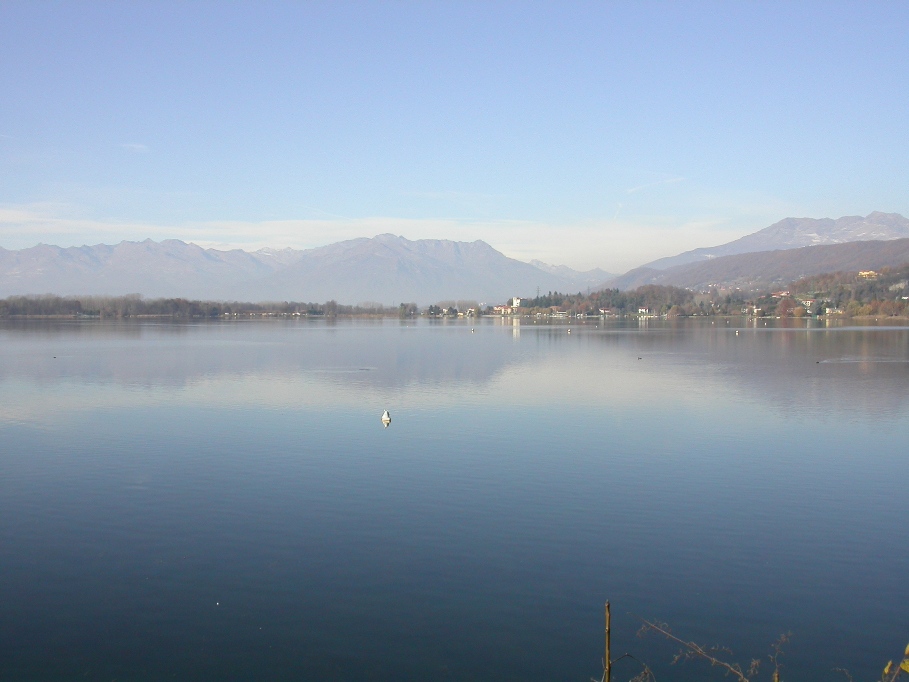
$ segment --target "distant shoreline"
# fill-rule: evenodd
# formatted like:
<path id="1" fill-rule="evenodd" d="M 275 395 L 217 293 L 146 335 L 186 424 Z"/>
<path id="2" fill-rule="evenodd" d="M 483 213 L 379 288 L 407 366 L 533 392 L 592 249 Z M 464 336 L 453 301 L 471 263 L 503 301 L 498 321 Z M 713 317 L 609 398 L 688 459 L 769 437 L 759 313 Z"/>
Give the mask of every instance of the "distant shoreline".
<path id="1" fill-rule="evenodd" d="M 534 316 L 484 314 L 476 317 L 435 317 L 423 315 L 402 318 L 395 314 L 367 313 L 339 313 L 334 315 L 269 312 L 264 313 L 252 312 L 217 316 L 199 315 L 151 314 L 115 315 L 81 314 L 13 314 L 0 316 L 0 320 L 60 320 L 91 321 L 164 320 L 202 320 L 223 322 L 245 320 L 317 320 L 360 319 L 413 321 L 424 320 L 453 322 L 458 321 L 466 323 L 477 320 L 532 320 Z M 781 317 L 775 316 L 757 317 L 746 315 L 680 315 L 676 316 L 627 314 L 604 317 L 570 318 L 547 317 L 541 318 L 547 322 L 566 325 L 615 320 L 657 320 L 661 321 L 684 320 L 706 321 L 740 319 L 750 321 L 788 321 L 803 320 L 856 322 L 881 321 L 909 321 L 909 315 L 886 316 L 864 315 L 860 316 L 828 315 L 813 317 Z"/>

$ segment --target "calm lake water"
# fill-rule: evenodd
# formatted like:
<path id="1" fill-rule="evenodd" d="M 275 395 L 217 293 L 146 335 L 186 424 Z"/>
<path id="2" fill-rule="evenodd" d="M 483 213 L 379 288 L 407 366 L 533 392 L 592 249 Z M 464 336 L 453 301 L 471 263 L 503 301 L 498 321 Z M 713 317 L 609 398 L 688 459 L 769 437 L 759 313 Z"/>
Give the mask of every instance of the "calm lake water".
<path id="1" fill-rule="evenodd" d="M 783 658 L 785 680 L 836 680 L 833 667 L 846 667 L 857 680 L 878 679 L 884 662 L 900 655 L 909 639 L 909 328 L 854 328 L 799 322 L 788 328 L 708 321 L 555 325 L 484 320 L 477 323 L 306 321 L 183 323 L 5 321 L 0 327 L 0 680 L 587 680 L 602 673 L 603 601 L 613 603 L 613 648 L 648 661 L 661 681 L 723 678 L 700 663 L 669 664 L 675 648 L 656 635 L 636 636 L 641 616 L 665 622 L 686 639 L 729 646 L 739 662 L 764 657 L 780 633 L 794 633 Z M 623 660 L 613 679 L 628 679 L 639 671 Z M 379 420 L 385 408 L 394 420 L 386 430 Z"/>

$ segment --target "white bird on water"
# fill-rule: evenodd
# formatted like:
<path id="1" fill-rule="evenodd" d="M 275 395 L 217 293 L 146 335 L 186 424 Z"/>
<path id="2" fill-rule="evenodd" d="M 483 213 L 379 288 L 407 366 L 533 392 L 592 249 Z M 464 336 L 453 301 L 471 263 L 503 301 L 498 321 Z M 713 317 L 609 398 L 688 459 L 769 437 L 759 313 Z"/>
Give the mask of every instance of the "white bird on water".
<path id="1" fill-rule="evenodd" d="M 387 428 L 391 422 L 390 412 L 386 409 L 382 415 L 381 420 L 385 428 Z"/>

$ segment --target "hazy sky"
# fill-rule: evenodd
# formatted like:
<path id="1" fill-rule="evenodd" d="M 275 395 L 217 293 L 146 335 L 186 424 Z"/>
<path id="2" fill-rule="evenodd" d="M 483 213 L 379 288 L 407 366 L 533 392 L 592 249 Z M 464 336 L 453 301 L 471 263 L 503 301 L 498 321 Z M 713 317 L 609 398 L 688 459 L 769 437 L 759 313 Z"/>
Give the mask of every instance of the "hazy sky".
<path id="1" fill-rule="evenodd" d="M 655 258 L 728 241 L 789 216 L 835 217 L 880 211 L 909 213 L 909 2 L 714 2 L 478 3 L 462 2 L 21 2 L 0 0 L 0 247 L 21 248 L 44 242 L 67 246 L 149 238 L 177 238 L 215 247 L 312 246 L 385 232 L 416 238 L 481 239 L 516 258 L 621 271 Z"/>

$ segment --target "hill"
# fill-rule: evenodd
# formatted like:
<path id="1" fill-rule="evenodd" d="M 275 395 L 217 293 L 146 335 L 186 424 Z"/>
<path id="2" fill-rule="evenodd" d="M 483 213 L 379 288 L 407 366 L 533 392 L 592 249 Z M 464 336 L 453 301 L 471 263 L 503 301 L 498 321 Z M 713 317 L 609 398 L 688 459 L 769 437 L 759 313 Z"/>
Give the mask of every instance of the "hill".
<path id="1" fill-rule="evenodd" d="M 656 270 L 665 270 L 676 266 L 706 261 L 725 256 L 766 251 L 795 249 L 800 247 L 838 244 L 851 242 L 889 240 L 909 238 L 909 219 L 894 213 L 873 212 L 867 216 L 847 216 L 836 219 L 787 218 L 759 231 L 728 243 L 713 247 L 695 249 L 675 256 L 659 259 L 640 267 Z"/>
<path id="2" fill-rule="evenodd" d="M 647 267 L 638 268 L 608 282 L 607 287 L 628 290 L 647 284 L 669 285 L 699 290 L 715 286 L 719 288 L 739 288 L 745 291 L 755 291 L 781 286 L 802 278 L 829 272 L 844 271 L 875 270 L 885 267 L 896 267 L 909 262 L 909 238 L 883 241 L 877 240 L 757 252 L 719 257 L 706 262 L 688 263 L 662 269 Z"/>

